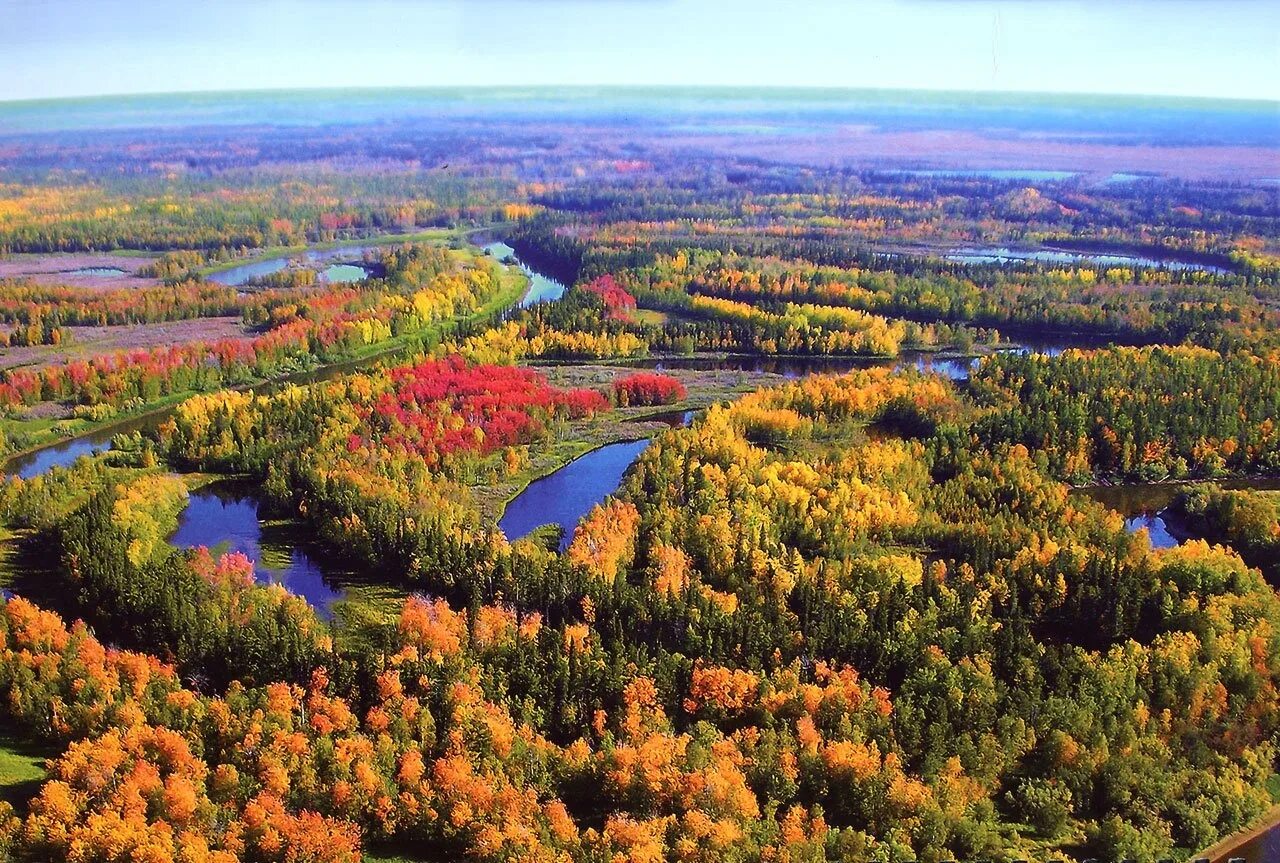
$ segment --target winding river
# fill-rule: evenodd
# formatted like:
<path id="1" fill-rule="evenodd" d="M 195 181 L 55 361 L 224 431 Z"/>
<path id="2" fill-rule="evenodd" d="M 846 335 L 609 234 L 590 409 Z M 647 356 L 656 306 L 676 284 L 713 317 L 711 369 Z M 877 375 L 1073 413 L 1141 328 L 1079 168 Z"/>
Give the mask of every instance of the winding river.
<path id="1" fill-rule="evenodd" d="M 250 488 L 232 481 L 220 481 L 193 492 L 170 542 L 180 547 L 207 546 L 212 552 L 241 552 L 255 562 L 255 577 L 261 582 L 275 582 L 311 603 L 321 617 L 329 620 L 347 591 L 321 564 L 295 526 L 263 521 L 258 500 Z M 552 523 L 561 527 L 560 550 L 568 548 L 579 520 L 618 488 L 627 471 L 650 443 L 645 439 L 607 444 L 530 483 L 506 508 L 498 525 L 512 541 Z M 837 372 L 879 366 L 935 372 L 955 380 L 967 379 L 975 359 L 917 352 L 890 359 L 846 357 L 760 357 L 756 356 L 672 357 L 638 360 L 629 365 L 658 369 L 684 368 L 738 370 L 778 374 L 792 379 L 816 372 Z M 1145 527 L 1157 548 L 1176 544 L 1181 539 L 1163 515 L 1179 488 L 1174 484 L 1103 487 L 1080 490 L 1123 514 L 1131 531 Z M 109 448 L 115 434 L 152 430 L 173 413 L 172 407 L 12 458 L 5 466 L 6 472 L 27 479 Z M 509 245 L 490 242 L 485 248 L 494 257 L 517 264 L 530 278 L 530 287 L 518 305 L 525 307 L 562 297 L 566 287 L 520 262 Z M 301 253 L 306 263 L 329 263 L 324 275 L 330 281 L 356 281 L 370 274 L 366 268 L 349 262 L 361 258 L 366 247 Z M 385 360 L 383 355 L 297 373 L 257 388 L 264 392 L 287 384 L 323 380 Z M 286 268 L 290 256 L 246 263 L 209 277 L 223 284 L 238 285 Z M 1267 859 L 1280 845 L 1280 830 L 1270 829 L 1231 852 L 1253 861 Z M 637 418 L 680 426 L 692 422 L 692 411 L 672 410 Z M 1081 340 L 1034 341 L 1015 349 L 1056 354 Z M 1280 488 L 1280 480 L 1267 483 L 1221 483 L 1227 487 Z"/>
<path id="2" fill-rule="evenodd" d="M 499 261 L 510 262 L 519 267 L 530 280 L 529 288 L 518 304 L 522 308 L 527 308 L 542 302 L 549 302 L 561 298 L 566 290 L 566 285 L 539 272 L 520 260 L 512 247 L 503 242 L 490 242 L 482 248 Z"/>

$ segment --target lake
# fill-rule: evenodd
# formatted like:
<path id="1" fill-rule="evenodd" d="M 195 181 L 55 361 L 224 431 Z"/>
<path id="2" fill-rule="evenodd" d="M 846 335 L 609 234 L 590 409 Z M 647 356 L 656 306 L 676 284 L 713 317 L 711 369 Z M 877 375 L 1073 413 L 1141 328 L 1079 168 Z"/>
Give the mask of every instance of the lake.
<path id="1" fill-rule="evenodd" d="M 322 619 L 332 619 L 334 604 L 345 596 L 345 590 L 329 582 L 321 565 L 306 550 L 300 529 L 294 525 L 264 525 L 260 517 L 260 505 L 250 486 L 232 481 L 219 481 L 193 492 L 186 507 L 180 515 L 178 528 L 170 538 L 171 544 L 184 548 L 206 547 L 215 555 L 239 551 L 255 563 L 255 578 L 261 583 L 278 583 L 290 592 L 307 600 Z"/>
<path id="2" fill-rule="evenodd" d="M 295 260 L 305 266 L 326 263 L 331 265 L 321 273 L 329 282 L 348 282 L 362 280 L 370 275 L 369 269 L 359 264 L 369 252 L 377 250 L 381 247 L 369 245 L 365 246 L 350 246 L 331 249 L 310 249 L 285 255 L 255 260 L 213 273 L 206 277 L 210 281 L 229 286 L 241 286 L 252 280 L 259 279 L 284 270 Z M 337 278 L 329 274 L 335 270 Z"/>
<path id="3" fill-rule="evenodd" d="M 1132 533 L 1141 528 L 1147 529 L 1153 548 L 1172 547 L 1194 537 L 1166 512 L 1182 490 L 1194 482 L 1162 482 L 1112 485 L 1108 486 L 1089 486 L 1076 489 L 1073 493 L 1086 495 L 1114 510 L 1125 518 L 1126 529 Z M 1217 481 L 1218 486 L 1228 489 L 1280 490 L 1280 479 L 1229 479 Z"/>
<path id="4" fill-rule="evenodd" d="M 1031 169 L 922 169 L 894 172 L 911 176 L 949 178 L 975 178 L 980 177 L 1001 180 L 1058 181 L 1070 179 L 1078 175 L 1075 171 Z"/>
<path id="5" fill-rule="evenodd" d="M 608 444 L 579 457 L 551 474 L 533 481 L 507 505 L 498 526 L 511 542 L 524 537 L 540 526 L 554 523 L 563 529 L 560 550 L 565 550 L 571 542 L 574 530 L 582 517 L 616 490 L 627 470 L 651 442 L 646 439 Z"/>
<path id="6" fill-rule="evenodd" d="M 945 260 L 966 264 L 1005 264 L 1023 262 L 1034 262 L 1067 265 L 1089 264 L 1110 267 L 1161 269 L 1211 272 L 1221 274 L 1230 273 L 1229 269 L 1191 260 L 1181 259 L 1171 256 L 1158 258 L 1133 254 L 1092 252 L 1088 251 L 1062 248 L 1016 249 L 1009 247 L 962 247 L 953 249 L 944 255 Z"/>

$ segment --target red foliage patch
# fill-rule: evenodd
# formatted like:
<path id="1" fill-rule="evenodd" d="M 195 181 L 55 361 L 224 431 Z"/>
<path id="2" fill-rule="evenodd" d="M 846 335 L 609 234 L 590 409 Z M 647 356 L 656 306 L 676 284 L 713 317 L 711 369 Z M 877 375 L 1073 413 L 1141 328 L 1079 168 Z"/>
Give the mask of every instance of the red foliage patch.
<path id="1" fill-rule="evenodd" d="M 615 281 L 611 275 L 603 275 L 581 286 L 581 290 L 597 295 L 601 297 L 611 319 L 620 320 L 631 320 L 630 312 L 636 309 L 637 305 L 636 299 Z"/>
<path id="2" fill-rule="evenodd" d="M 687 394 L 685 386 L 678 379 L 659 373 L 637 373 L 614 381 L 614 391 L 616 403 L 626 406 L 648 406 L 672 404 L 685 398 Z"/>
<path id="3" fill-rule="evenodd" d="M 493 365 L 468 366 L 460 356 L 392 369 L 393 391 L 379 397 L 367 419 L 373 435 L 384 446 L 417 453 L 430 464 L 436 464 L 443 458 L 455 452 L 491 453 L 503 447 L 531 442 L 544 433 L 547 422 L 557 417 L 583 418 L 608 407 L 608 401 L 602 393 L 592 389 L 560 390 L 550 386 L 542 376 L 529 369 Z M 365 440 L 353 436 L 348 447 L 361 447 Z"/>

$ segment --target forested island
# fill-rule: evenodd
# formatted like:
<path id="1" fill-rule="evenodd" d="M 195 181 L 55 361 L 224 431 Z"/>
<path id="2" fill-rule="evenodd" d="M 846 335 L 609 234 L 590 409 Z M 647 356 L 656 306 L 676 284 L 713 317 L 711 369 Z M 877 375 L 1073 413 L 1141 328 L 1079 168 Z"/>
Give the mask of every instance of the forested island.
<path id="1" fill-rule="evenodd" d="M 177 98 L 142 100 L 122 122 L 98 126 L 111 104 L 0 109 L 0 267 L 0 577 L 0 859 L 19 861 L 580 861 L 584 863 L 1183 859 L 1276 818 L 1280 764 L 1280 186 L 1261 169 L 1275 153 L 1268 106 L 1168 105 L 1181 134 L 1122 104 L 1083 113 L 1057 100 L 988 106 L 990 124 L 951 130 L 979 143 L 962 158 L 929 131 L 956 118 L 925 102 L 906 115 L 869 97 L 794 94 L 758 104 L 710 93 L 705 114 L 648 92 L 572 102 L 495 93 L 456 102 L 440 93 L 306 99 L 270 117 L 255 96 L 225 95 L 224 120 L 196 123 Z M 1034 132 L 1062 136 L 1052 162 L 1037 161 Z"/>

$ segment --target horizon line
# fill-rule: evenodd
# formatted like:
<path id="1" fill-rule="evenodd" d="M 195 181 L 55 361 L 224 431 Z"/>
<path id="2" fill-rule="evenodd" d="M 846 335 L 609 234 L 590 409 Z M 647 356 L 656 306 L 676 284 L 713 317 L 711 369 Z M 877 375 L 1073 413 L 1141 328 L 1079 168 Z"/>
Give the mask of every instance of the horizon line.
<path id="1" fill-rule="evenodd" d="M 407 92 L 548 91 L 621 91 L 737 93 L 820 94 L 831 96 L 843 94 L 889 94 L 993 98 L 1030 98 L 1095 99 L 1107 101 L 1145 100 L 1170 103 L 1184 102 L 1230 104 L 1280 110 L 1280 98 L 1133 92 L 1128 93 L 1058 90 L 1005 90 L 831 85 L 821 84 L 791 85 L 762 84 L 550 83 L 504 83 L 500 84 L 379 84 L 336 86 L 132 91 L 0 99 L 0 108 L 97 102 L 132 99 L 158 99 L 178 97 L 229 97 L 242 96 L 350 94 L 389 92 Z"/>

